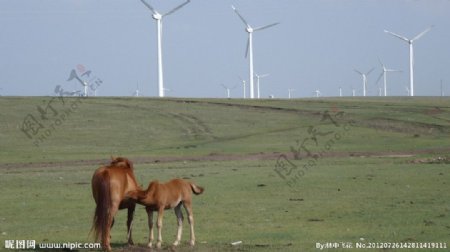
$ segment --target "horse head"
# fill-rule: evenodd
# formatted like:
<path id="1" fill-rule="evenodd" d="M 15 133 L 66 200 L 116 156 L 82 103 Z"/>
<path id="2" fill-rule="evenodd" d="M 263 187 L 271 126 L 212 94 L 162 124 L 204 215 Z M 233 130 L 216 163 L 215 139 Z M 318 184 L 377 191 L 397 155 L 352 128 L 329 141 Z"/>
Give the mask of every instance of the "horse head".
<path id="1" fill-rule="evenodd" d="M 115 157 L 111 156 L 111 161 L 110 166 L 122 167 L 126 168 L 133 169 L 133 165 L 132 161 L 131 161 L 124 157 Z"/>

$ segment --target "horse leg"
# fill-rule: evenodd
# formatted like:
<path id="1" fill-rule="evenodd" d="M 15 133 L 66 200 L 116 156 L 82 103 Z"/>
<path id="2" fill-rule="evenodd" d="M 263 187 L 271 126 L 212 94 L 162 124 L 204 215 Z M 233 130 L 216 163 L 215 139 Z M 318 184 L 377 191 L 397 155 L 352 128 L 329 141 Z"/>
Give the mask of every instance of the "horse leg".
<path id="1" fill-rule="evenodd" d="M 127 225 L 127 235 L 128 243 L 129 245 L 133 245 L 132 232 L 132 223 L 134 215 L 135 207 L 135 205 L 133 205 L 128 208 Z"/>
<path id="2" fill-rule="evenodd" d="M 110 210 L 110 214 L 107 227 L 112 227 L 112 226 L 114 222 L 114 217 L 118 210 L 119 206 L 118 202 L 117 204 L 113 202 L 113 203 Z M 109 252 L 112 250 L 110 243 L 111 239 L 111 228 L 108 228 L 108 230 L 106 230 L 106 239 L 103 243 L 105 249 Z"/>
<path id="3" fill-rule="evenodd" d="M 195 241 L 194 226 L 194 219 L 193 215 L 192 206 L 190 201 L 184 201 L 183 204 L 188 216 L 188 220 L 190 227 L 190 245 L 193 246 L 195 245 Z"/>
<path id="4" fill-rule="evenodd" d="M 111 231 L 115 223 L 115 219 L 113 216 L 110 228 Z M 111 238 L 111 235 L 108 236 Z"/>
<path id="5" fill-rule="evenodd" d="M 164 206 L 163 206 L 158 209 L 157 225 L 158 231 L 158 238 L 156 247 L 159 249 L 160 247 L 161 249 L 162 239 L 162 225 L 164 209 Z"/>
<path id="6" fill-rule="evenodd" d="M 183 215 L 181 209 L 181 203 L 180 204 L 174 208 L 175 214 L 177 218 L 178 228 L 177 232 L 177 236 L 176 240 L 173 244 L 174 246 L 178 246 L 180 244 L 182 233 Z"/>
<path id="7" fill-rule="evenodd" d="M 154 239 L 153 224 L 153 211 L 149 209 L 151 208 L 146 208 L 147 213 L 148 217 L 148 221 L 149 231 L 150 232 L 149 236 L 149 240 L 148 247 L 151 248 Z"/>

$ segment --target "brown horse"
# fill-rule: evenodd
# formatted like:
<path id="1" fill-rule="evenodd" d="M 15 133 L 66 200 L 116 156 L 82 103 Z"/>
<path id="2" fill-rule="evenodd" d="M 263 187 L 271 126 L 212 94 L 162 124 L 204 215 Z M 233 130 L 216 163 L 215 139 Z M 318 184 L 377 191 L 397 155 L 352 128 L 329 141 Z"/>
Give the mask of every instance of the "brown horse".
<path id="1" fill-rule="evenodd" d="M 138 203 L 146 206 L 146 210 L 148 215 L 148 222 L 150 233 L 148 247 L 151 247 L 154 239 L 153 230 L 153 211 L 158 211 L 157 223 L 158 233 L 157 248 L 161 248 L 162 238 L 161 234 L 163 214 L 164 210 L 174 208 L 178 223 L 178 227 L 176 241 L 172 244 L 175 246 L 179 245 L 181 239 L 182 231 L 183 213 L 182 215 L 181 206 L 183 205 L 187 213 L 190 226 L 190 245 L 195 246 L 194 221 L 192 207 L 192 193 L 198 195 L 202 193 L 205 189 L 188 181 L 180 179 L 174 179 L 166 183 L 162 184 L 157 181 L 152 181 L 149 185 L 147 190 L 139 190 L 133 193 L 133 198 L 136 198 Z"/>
<path id="2" fill-rule="evenodd" d="M 132 162 L 125 158 L 120 157 L 114 158 L 112 157 L 111 163 L 107 166 L 101 167 L 96 170 L 92 178 L 92 191 L 96 206 L 92 229 L 94 230 L 95 241 L 101 239 L 102 247 L 108 251 L 111 251 L 110 240 L 110 231 L 114 223 L 114 217 L 118 210 L 128 208 L 127 231 L 128 244 L 133 244 L 132 237 L 132 223 L 136 202 L 129 197 L 129 193 L 132 191 L 141 190 L 135 179 Z"/>

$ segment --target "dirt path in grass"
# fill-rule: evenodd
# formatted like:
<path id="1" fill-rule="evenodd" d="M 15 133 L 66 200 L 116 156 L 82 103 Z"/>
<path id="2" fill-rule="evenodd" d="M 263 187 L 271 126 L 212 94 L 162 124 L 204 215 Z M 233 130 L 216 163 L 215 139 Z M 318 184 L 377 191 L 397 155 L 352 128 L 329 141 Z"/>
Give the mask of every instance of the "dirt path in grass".
<path id="1" fill-rule="evenodd" d="M 136 164 L 164 163 L 189 161 L 191 162 L 200 161 L 223 161 L 258 160 L 275 160 L 282 155 L 286 155 L 288 159 L 295 159 L 291 152 L 285 153 L 275 152 L 267 153 L 259 152 L 261 153 L 239 154 L 225 154 L 213 153 L 201 156 L 183 156 L 175 157 L 171 156 L 161 157 L 155 157 L 147 156 L 135 157 L 129 158 Z M 343 157 L 368 157 L 405 158 L 423 154 L 446 156 L 450 154 L 450 147 L 444 148 L 437 148 L 412 151 L 387 151 L 365 152 L 328 152 L 323 154 L 320 158 Z M 109 163 L 109 159 L 91 159 L 89 160 L 72 160 L 66 161 L 44 162 L 11 163 L 0 163 L 0 169 L 33 168 L 53 167 L 56 168 L 61 167 L 88 166 L 92 166 L 96 167 L 105 164 Z M 307 156 L 300 156 L 300 158 L 304 158 Z"/>

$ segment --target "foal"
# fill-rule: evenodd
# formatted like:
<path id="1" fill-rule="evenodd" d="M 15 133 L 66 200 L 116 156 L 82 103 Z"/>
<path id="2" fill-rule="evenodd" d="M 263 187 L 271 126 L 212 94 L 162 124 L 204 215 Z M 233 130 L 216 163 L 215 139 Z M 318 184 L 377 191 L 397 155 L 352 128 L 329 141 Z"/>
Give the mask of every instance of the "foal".
<path id="1" fill-rule="evenodd" d="M 175 213 L 177 218 L 178 226 L 176 241 L 172 244 L 175 246 L 179 245 L 181 240 L 182 230 L 183 215 L 180 207 L 183 205 L 187 213 L 190 226 L 190 245 L 195 246 L 194 221 L 192 207 L 192 193 L 198 195 L 202 193 L 205 189 L 188 181 L 180 179 L 174 179 L 166 183 L 162 184 L 157 181 L 152 181 L 149 185 L 147 190 L 137 190 L 133 198 L 137 199 L 137 203 L 145 205 L 148 216 L 148 221 L 150 232 L 148 247 L 151 247 L 154 239 L 153 230 L 153 211 L 158 211 L 157 223 L 158 233 L 158 238 L 156 246 L 157 248 L 161 248 L 162 238 L 162 234 L 161 234 L 163 215 L 164 210 L 174 208 Z"/>

